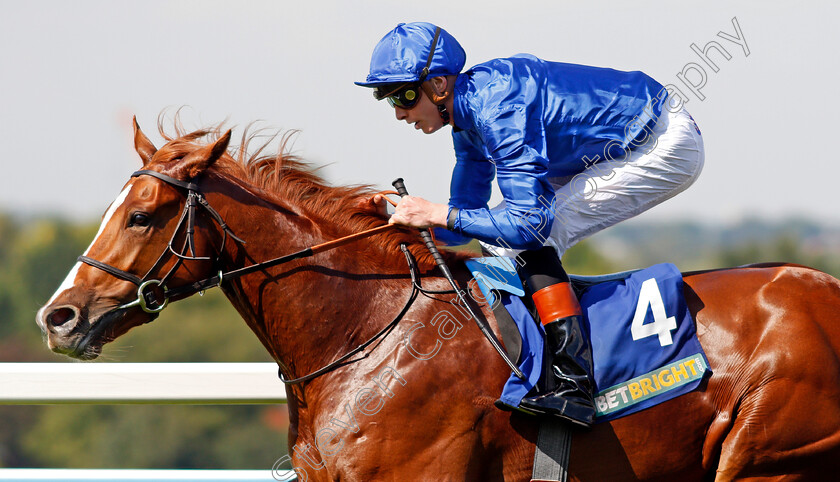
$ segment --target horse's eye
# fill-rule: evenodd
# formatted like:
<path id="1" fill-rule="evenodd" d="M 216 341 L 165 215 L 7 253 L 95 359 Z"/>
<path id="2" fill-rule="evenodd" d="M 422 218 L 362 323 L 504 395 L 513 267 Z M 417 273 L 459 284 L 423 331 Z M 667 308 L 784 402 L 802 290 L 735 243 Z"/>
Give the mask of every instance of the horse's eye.
<path id="1" fill-rule="evenodd" d="M 137 212 L 131 215 L 130 222 L 130 226 L 149 226 L 150 218 L 147 213 Z"/>

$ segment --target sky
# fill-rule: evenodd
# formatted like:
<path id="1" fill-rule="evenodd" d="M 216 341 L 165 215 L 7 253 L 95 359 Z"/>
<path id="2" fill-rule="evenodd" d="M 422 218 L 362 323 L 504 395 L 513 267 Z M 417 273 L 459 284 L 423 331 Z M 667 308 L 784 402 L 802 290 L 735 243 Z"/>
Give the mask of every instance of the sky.
<path id="1" fill-rule="evenodd" d="M 370 184 L 386 190 L 394 178 L 403 177 L 411 194 L 446 203 L 454 158 L 449 127 L 428 136 L 397 120 L 387 103 L 374 101 L 369 90 L 352 84 L 366 76 L 371 52 L 378 40 L 399 22 L 428 21 L 441 26 L 458 39 L 467 52 L 467 65 L 525 52 L 550 60 L 645 72 L 663 84 L 675 84 L 687 97 L 686 107 L 702 129 L 706 151 L 705 170 L 692 188 L 637 218 L 644 221 L 694 220 L 728 224 L 753 215 L 773 220 L 792 216 L 840 224 L 836 186 L 840 163 L 830 147 L 835 139 L 840 101 L 832 84 L 840 73 L 837 51 L 840 6 L 837 2 L 723 1 L 685 2 L 663 1 L 428 1 L 423 2 L 347 1 L 22 1 L 0 0 L 0 211 L 25 217 L 49 212 L 80 220 L 100 217 L 140 162 L 132 143 L 132 114 L 159 148 L 157 121 L 161 111 L 169 118 L 180 107 L 185 125 L 196 128 L 226 121 L 237 139 L 250 122 L 272 130 L 297 130 L 291 149 L 312 163 L 324 166 L 320 172 L 333 184 Z M 691 47 L 701 50 L 714 40 L 727 52 L 708 51 L 717 73 Z"/>

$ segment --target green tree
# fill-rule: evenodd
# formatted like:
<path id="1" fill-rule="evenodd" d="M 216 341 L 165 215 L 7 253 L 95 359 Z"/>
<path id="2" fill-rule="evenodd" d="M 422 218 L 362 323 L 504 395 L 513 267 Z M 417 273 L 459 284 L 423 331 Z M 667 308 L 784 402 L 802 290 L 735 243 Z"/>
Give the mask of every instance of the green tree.
<path id="1" fill-rule="evenodd" d="M 25 449 L 37 466 L 77 468 L 180 468 L 251 469 L 270 468 L 275 460 L 286 453 L 286 435 L 268 426 L 263 415 L 273 408 L 257 406 L 107 405 L 50 406 L 22 436 Z"/>
<path id="2" fill-rule="evenodd" d="M 747 264 L 769 262 L 779 262 L 799 264 L 815 268 L 836 276 L 840 273 L 840 261 L 833 256 L 821 254 L 810 254 L 801 246 L 796 237 L 790 234 L 782 234 L 773 238 L 762 241 L 751 241 L 721 250 L 719 257 L 721 265 L 727 267 L 739 266 Z"/>

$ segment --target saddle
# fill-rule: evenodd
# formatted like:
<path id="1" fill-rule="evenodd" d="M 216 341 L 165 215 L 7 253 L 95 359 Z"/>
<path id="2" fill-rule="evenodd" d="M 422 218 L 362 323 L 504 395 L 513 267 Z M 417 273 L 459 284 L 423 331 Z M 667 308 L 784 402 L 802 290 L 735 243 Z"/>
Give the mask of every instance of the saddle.
<path id="1" fill-rule="evenodd" d="M 684 299 L 681 272 L 672 264 L 665 263 L 646 268 L 596 276 L 569 276 L 580 302 L 584 316 L 583 330 L 592 347 L 596 410 L 596 423 L 628 415 L 694 390 L 711 371 L 696 335 L 695 324 Z M 521 398 L 542 388 L 540 380 L 543 350 L 542 330 L 535 307 L 523 288 L 510 259 L 486 257 L 467 260 L 467 266 L 472 272 L 486 300 L 491 303 L 507 352 L 528 378 L 527 382 L 511 376 L 499 400 L 509 408 L 516 409 Z"/>
<path id="2" fill-rule="evenodd" d="M 498 324 L 506 350 L 509 356 L 518 363 L 521 361 L 522 343 L 522 336 L 510 312 L 500 303 L 496 303 L 491 307 Z M 603 283 L 624 280 L 632 274 L 638 272 L 639 268 L 615 273 L 590 276 L 576 275 L 570 274 L 569 277 L 576 295 L 580 299 L 586 290 L 593 286 Z M 522 289 L 522 294 L 518 295 L 531 316 L 535 321 L 539 321 L 539 316 L 535 305 L 530 297 L 525 295 Z M 496 288 L 492 290 L 494 296 L 499 296 L 499 290 Z"/>
<path id="3" fill-rule="evenodd" d="M 695 333 L 695 325 L 683 297 L 682 275 L 673 264 L 661 264 L 647 268 L 595 276 L 569 276 L 573 289 L 580 302 L 584 317 L 584 334 L 591 343 L 594 367 L 596 423 L 628 415 L 694 390 L 711 371 Z M 540 379 L 544 349 L 542 329 L 535 306 L 522 287 L 511 260 L 504 258 L 480 258 L 466 261 L 484 296 L 491 304 L 508 354 L 527 376 L 527 382 L 511 375 L 497 404 L 518 411 L 519 400 L 534 391 L 538 393 L 544 388 Z M 554 417 L 541 417 L 531 481 L 563 481 L 567 479 L 572 430 L 569 425 Z"/>

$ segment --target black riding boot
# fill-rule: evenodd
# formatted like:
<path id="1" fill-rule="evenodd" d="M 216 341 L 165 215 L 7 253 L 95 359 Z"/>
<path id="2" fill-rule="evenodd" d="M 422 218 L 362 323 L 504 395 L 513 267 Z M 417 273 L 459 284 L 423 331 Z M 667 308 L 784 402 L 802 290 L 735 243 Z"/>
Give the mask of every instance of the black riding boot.
<path id="1" fill-rule="evenodd" d="M 556 415 L 582 426 L 588 427 L 592 424 L 595 414 L 595 409 L 592 397 L 592 385 L 589 375 L 592 370 L 591 350 L 582 333 L 579 316 L 572 316 L 555 321 L 545 325 L 547 349 L 544 353 L 544 372 L 549 379 L 549 373 L 553 374 L 553 380 L 548 379 L 546 383 L 548 391 L 522 400 L 519 406 L 533 412 Z"/>
<path id="2" fill-rule="evenodd" d="M 520 407 L 537 413 L 555 415 L 588 428 L 593 422 L 595 411 L 592 394 L 593 386 L 590 376 L 593 370 L 591 350 L 582 330 L 582 313 L 568 278 L 553 248 L 545 247 L 538 250 L 526 251 L 519 255 L 525 264 L 520 269 L 520 275 L 533 294 L 533 299 L 544 325 L 546 336 L 546 349 L 544 353 L 543 373 L 546 379 L 544 390 L 532 397 L 523 398 Z"/>

